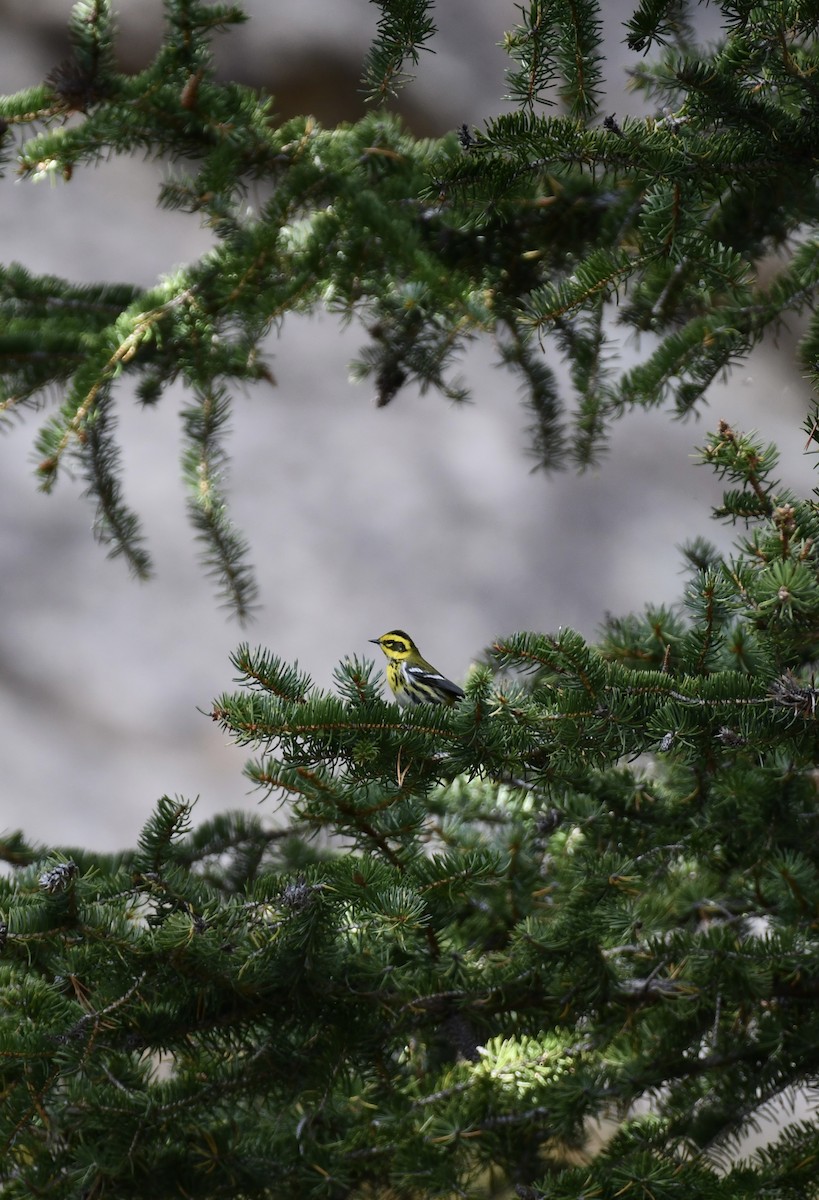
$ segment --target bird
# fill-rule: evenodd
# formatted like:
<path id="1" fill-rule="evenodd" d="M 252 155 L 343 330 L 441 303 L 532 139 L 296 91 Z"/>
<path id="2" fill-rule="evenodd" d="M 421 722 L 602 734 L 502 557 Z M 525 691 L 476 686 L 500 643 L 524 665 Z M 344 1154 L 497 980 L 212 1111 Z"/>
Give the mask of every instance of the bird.
<path id="1" fill-rule="evenodd" d="M 392 630 L 370 641 L 380 646 L 388 661 L 386 672 L 387 681 L 399 705 L 404 706 L 423 703 L 452 705 L 463 698 L 465 694 L 461 688 L 443 675 L 423 657 L 411 637 L 402 630 Z"/>

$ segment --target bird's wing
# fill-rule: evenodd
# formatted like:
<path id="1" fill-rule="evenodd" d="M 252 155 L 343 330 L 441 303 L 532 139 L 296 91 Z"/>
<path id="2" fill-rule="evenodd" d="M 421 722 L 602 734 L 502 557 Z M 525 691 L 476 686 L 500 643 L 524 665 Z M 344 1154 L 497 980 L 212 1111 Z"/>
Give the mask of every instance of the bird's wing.
<path id="1" fill-rule="evenodd" d="M 451 695 L 455 699 L 462 699 L 465 694 L 459 686 L 438 672 L 430 669 L 415 665 L 405 667 L 406 675 L 422 688 L 426 687 Z"/>

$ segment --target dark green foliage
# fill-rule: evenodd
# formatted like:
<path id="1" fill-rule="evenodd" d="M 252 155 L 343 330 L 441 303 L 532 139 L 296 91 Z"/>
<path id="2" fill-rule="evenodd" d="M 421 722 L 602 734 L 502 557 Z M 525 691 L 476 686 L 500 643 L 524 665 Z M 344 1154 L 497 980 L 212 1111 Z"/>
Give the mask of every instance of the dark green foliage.
<path id="1" fill-rule="evenodd" d="M 734 1162 L 735 1142 L 768 1107 L 819 1080 L 819 807 L 818 802 L 819 506 L 781 487 L 774 449 L 721 423 L 700 453 L 727 485 L 717 517 L 737 525 L 741 539 L 731 560 L 699 538 L 684 547 L 687 574 L 681 603 L 608 620 L 597 646 L 570 630 L 503 636 L 470 675 L 461 704 L 402 711 L 386 701 L 373 663 L 345 658 L 328 692 L 265 649 L 237 648 L 238 688 L 213 702 L 213 722 L 253 755 L 246 768 L 264 815 L 228 814 L 194 829 L 187 801 L 162 798 L 134 850 L 117 855 L 30 846 L 19 833 L 0 843 L 0 1188 L 4 1198 L 447 1198 L 515 1194 L 528 1200 L 728 1200 L 816 1196 L 817 1125 L 793 1120 L 755 1158 Z M 154 62 L 134 78 L 115 71 L 109 5 L 85 0 L 73 10 L 73 56 L 40 88 L 0 101 L 2 119 L 36 129 L 19 147 L 22 173 L 70 173 L 116 152 L 160 152 L 174 165 L 160 201 L 209 222 L 213 250 L 145 292 L 125 284 L 81 288 L 11 266 L 0 275 L 2 413 L 13 415 L 59 389 L 62 401 L 37 442 L 44 488 L 76 459 L 97 505 L 97 534 L 143 575 L 149 568 L 136 517 L 121 498 L 115 410 L 124 376 L 148 405 L 180 378 L 192 393 L 182 415 L 190 515 L 222 595 L 242 615 L 254 598 L 244 545 L 225 516 L 223 435 L 236 382 L 272 381 L 258 347 L 271 322 L 321 303 L 364 322 L 369 338 L 358 363 L 384 406 L 410 382 L 461 398 L 451 365 L 471 337 L 489 333 L 524 388 L 540 462 L 593 462 L 611 422 L 628 408 L 664 404 L 681 416 L 697 408 L 709 383 L 793 312 L 808 313 L 804 364 L 818 378 L 815 147 L 817 143 L 816 5 L 790 0 L 763 5 L 722 1 L 723 39 L 706 49 L 696 46 L 692 5 L 644 1 L 627 27 L 633 49 L 665 48 L 635 67 L 635 84 L 669 111 L 650 120 L 598 116 L 599 8 L 592 3 L 528 3 L 507 42 L 517 111 L 436 143 L 417 141 L 385 111 L 329 132 L 307 117 L 276 125 L 267 99 L 213 77 L 210 36 L 243 16 L 236 8 L 166 0 L 166 36 Z M 371 97 L 386 97 L 432 33 L 429 3 L 385 3 L 367 70 Z M 653 335 L 642 361 L 623 372 L 616 359 L 618 325 Z M 770 284 L 759 284 L 757 262 L 775 248 L 785 261 Z M 564 396 L 541 341 L 567 364 L 571 390 Z M 246 188 L 255 179 L 270 184 L 265 201 L 249 213 Z M 805 421 L 809 448 L 819 442 L 819 410 Z M 544 117 L 536 105 L 561 100 L 569 113 Z M 609 1124 L 610 1141 L 595 1145 L 595 1121 Z"/>
<path id="2" fill-rule="evenodd" d="M 142 545 L 143 541 L 137 516 L 126 507 L 121 498 L 121 487 L 118 476 L 119 450 L 112 433 L 112 419 L 107 397 L 99 397 L 94 410 L 85 423 L 77 451 L 87 483 L 87 494 L 96 499 L 97 503 L 94 526 L 94 534 L 100 542 L 111 546 L 111 556 L 124 555 L 136 577 L 145 578 L 150 574 L 150 559 Z"/>
<path id="3" fill-rule="evenodd" d="M 279 823 L 234 812 L 193 830 L 189 803 L 163 797 L 132 853 L 109 857 L 80 850 L 44 853 L 17 836 L 6 841 L 0 944 L 0 1183 L 4 1196 L 249 1197 L 489 1196 L 494 1186 L 533 1199 L 634 1195 L 682 1200 L 812 1196 L 819 1145 L 815 1124 L 792 1122 L 754 1160 L 732 1165 L 731 1146 L 766 1107 L 819 1078 L 818 980 L 819 810 L 816 803 L 817 691 L 804 667 L 819 627 L 815 504 L 790 497 L 772 477 L 774 452 L 722 425 L 702 454 L 735 487 L 723 510 L 748 525 L 744 546 L 729 563 L 700 538 L 685 549 L 690 571 L 681 605 L 609 622 L 597 647 L 570 631 L 503 637 L 468 680 L 461 704 L 400 710 L 382 699 L 381 678 L 367 660 L 344 660 L 331 693 L 263 649 L 240 646 L 233 658 L 240 688 L 215 700 L 211 716 L 235 740 L 255 750 L 246 772 L 265 800 L 287 805 Z M 608 1124 L 608 1144 L 595 1145 L 595 1120 Z"/>
<path id="4" fill-rule="evenodd" d="M 203 558 L 209 573 L 215 577 L 227 607 L 242 620 L 249 615 L 256 595 L 256 589 L 252 570 L 246 560 L 248 549 L 244 540 L 237 533 L 226 515 L 222 484 L 228 459 L 218 438 L 229 417 L 229 402 L 224 390 L 217 391 L 206 384 L 196 393 L 197 405 L 183 411 L 183 426 L 187 447 L 183 455 L 183 472 L 189 491 L 188 509 L 191 523 L 204 547 Z"/>
<path id="5" fill-rule="evenodd" d="M 626 24 L 629 48 L 636 51 L 645 52 L 654 44 L 664 45 L 670 42 L 682 43 L 692 39 L 692 16 L 696 11 L 697 4 L 691 4 L 686 0 L 642 0 Z M 723 8 L 728 17 L 728 5 Z"/>
<path id="6" fill-rule="evenodd" d="M 530 0 L 529 4 L 518 7 L 523 23 L 505 36 L 504 47 L 517 66 L 508 71 L 509 97 L 522 107 L 531 108 L 537 103 L 554 104 L 549 94 L 553 89 L 566 104 L 571 114 L 580 118 L 594 115 L 601 81 L 600 65 L 602 58 L 600 51 L 601 25 L 598 6 L 593 0 Z"/>
<path id="7" fill-rule="evenodd" d="M 519 8 L 519 23 L 506 35 L 509 91 L 518 109 L 437 141 L 417 140 L 382 108 L 355 124 L 325 131 L 309 116 L 278 124 L 269 98 L 214 76 L 210 41 L 219 30 L 245 19 L 238 7 L 165 0 L 166 34 L 153 62 L 133 77 L 115 70 L 115 19 L 106 0 L 81 0 L 72 17 L 73 58 L 53 70 L 46 85 L 0 100 L 6 158 L 14 129 L 22 175 L 71 178 L 73 171 L 134 150 L 164 157 L 168 166 L 159 201 L 207 223 L 215 238 L 212 250 L 145 291 L 126 285 L 84 288 L 8 266 L 0 278 L 0 414 L 40 405 L 46 389 L 62 391 L 62 403 L 39 437 L 42 485 L 52 487 L 65 460 L 79 456 L 98 507 L 97 531 L 141 575 L 150 569 L 136 518 L 121 499 L 113 431 L 122 382 L 129 378 L 144 403 L 158 403 L 169 383 L 182 379 L 195 393 L 195 411 L 219 408 L 220 421 L 207 421 L 209 463 L 225 458 L 215 441 L 237 383 L 273 382 L 258 347 L 272 324 L 321 304 L 361 322 L 367 337 L 354 368 L 384 407 L 411 384 L 460 400 L 468 391 L 451 367 L 477 335 L 495 338 L 501 363 L 516 373 L 533 416 L 532 447 L 541 466 L 588 465 L 600 455 L 611 422 L 630 408 L 664 405 L 683 417 L 699 408 L 710 384 L 795 311 L 810 314 L 801 354 L 809 372 L 819 363 L 819 325 L 813 314 L 817 289 L 815 151 L 819 133 L 815 4 L 791 0 L 761 5 L 719 3 L 723 35 L 709 46 L 696 43 L 696 7 L 679 0 L 641 4 L 628 23 L 635 86 L 658 108 L 656 117 L 600 116 L 597 99 L 603 85 L 600 8 L 594 1 L 532 0 Z M 386 100 L 423 49 L 434 48 L 432 6 L 425 0 L 383 0 L 364 77 L 371 99 Z M 231 527 L 211 472 L 206 505 L 198 497 L 188 507 L 221 595 L 243 616 L 253 593 L 244 542 Z M 639 362 L 624 371 L 617 357 L 622 329 L 652 334 Z M 184 475 L 203 467 L 201 432 L 195 452 L 190 428 Z M 759 261 L 776 249 L 780 265 L 765 284 L 758 278 Z M 569 384 L 558 387 L 551 366 L 554 350 L 568 367 Z"/>
<path id="8" fill-rule="evenodd" d="M 437 29 L 431 16 L 433 6 L 431 0 L 373 0 L 382 11 L 378 21 L 378 35 L 364 64 L 364 80 L 369 100 L 383 103 L 411 78 L 402 72 L 406 59 L 417 66 L 420 49 L 429 49 L 426 45 Z"/>

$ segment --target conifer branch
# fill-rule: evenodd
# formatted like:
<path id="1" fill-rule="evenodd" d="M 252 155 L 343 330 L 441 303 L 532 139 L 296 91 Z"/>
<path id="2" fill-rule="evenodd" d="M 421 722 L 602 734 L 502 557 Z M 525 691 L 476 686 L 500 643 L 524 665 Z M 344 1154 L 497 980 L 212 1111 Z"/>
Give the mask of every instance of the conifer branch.
<path id="1" fill-rule="evenodd" d="M 229 399 L 225 391 L 212 387 L 199 391 L 197 406 L 183 410 L 183 425 L 187 446 L 183 454 L 183 472 L 189 491 L 188 509 L 192 525 L 204 547 L 202 558 L 208 574 L 215 578 L 224 603 L 241 621 L 248 620 L 258 593 L 251 568 L 247 561 L 248 547 L 244 539 L 238 534 L 227 515 L 222 485 L 227 465 L 227 458 L 220 439 L 229 417 Z"/>
<path id="2" fill-rule="evenodd" d="M 403 73 L 403 65 L 408 58 L 414 65 L 418 63 L 420 49 L 429 48 L 425 45 L 435 33 L 436 27 L 431 15 L 432 5 L 430 0 L 373 0 L 381 10 L 377 35 L 365 61 L 363 77 L 368 100 L 382 104 L 411 78 Z"/>
<path id="3" fill-rule="evenodd" d="M 76 62 L 46 86 L 0 101 L 0 117 L 20 130 L 19 165 L 22 174 L 60 176 L 138 147 L 167 156 L 173 174 L 161 187 L 161 201 L 207 220 L 218 238 L 215 250 L 145 295 L 123 283 L 85 295 L 67 281 L 14 279 L 1 289 L 0 412 L 41 404 L 45 387 L 57 384 L 69 398 L 40 436 L 41 481 L 50 488 L 64 453 L 80 440 L 99 398 L 130 374 L 145 402 L 156 403 L 170 381 L 180 377 L 197 391 L 233 380 L 271 380 L 258 348 L 271 322 L 322 303 L 365 322 L 370 338 L 354 369 L 373 380 L 378 404 L 385 407 L 411 382 L 461 400 L 467 390 L 449 366 L 477 335 L 496 336 L 504 363 L 522 374 L 537 415 L 532 432 L 538 461 L 553 468 L 568 460 L 584 468 L 602 452 L 611 422 L 635 405 L 665 405 L 680 416 L 697 409 L 714 379 L 744 358 L 766 332 L 812 304 L 817 285 L 813 229 L 819 214 L 813 179 L 814 48 L 805 22 L 785 22 L 770 8 L 743 23 L 723 6 L 726 40 L 709 48 L 698 47 L 684 4 L 644 3 L 632 19 L 633 44 L 669 44 L 657 60 L 634 71 L 636 85 L 669 108 L 662 118 L 613 117 L 592 127 L 599 79 L 599 8 L 590 0 L 545 0 L 525 5 L 507 48 L 517 58 L 519 111 L 488 119 L 480 133 L 428 143 L 416 140 L 383 110 L 346 129 L 322 130 L 310 117 L 277 124 L 269 101 L 248 88 L 216 82 L 211 43 L 216 30 L 244 18 L 236 8 L 166 1 L 167 34 L 153 62 L 133 78 L 115 70 L 113 14 L 104 0 L 82 0 L 72 20 Z M 382 96 L 434 33 L 428 2 L 384 4 L 370 64 L 375 92 Z M 195 504 L 191 511 L 230 601 L 246 612 L 248 579 L 236 533 L 213 519 L 220 507 Z M 656 334 L 655 344 L 625 371 L 619 364 L 614 314 L 623 325 Z M 565 395 L 537 362 L 550 341 L 569 364 L 571 384 Z M 537 114 L 534 99 L 555 86 L 573 109 L 567 116 Z M 759 286 L 756 265 L 773 249 L 790 255 L 771 285 Z M 274 185 L 269 202 L 249 213 L 245 200 L 248 183 L 266 178 Z M 802 351 L 809 366 L 817 356 L 819 323 L 812 321 Z M 525 332 L 539 336 L 523 350 Z"/>
<path id="4" fill-rule="evenodd" d="M 121 500 L 121 487 L 118 476 L 119 451 L 112 435 L 112 420 L 108 402 L 103 399 L 97 406 L 92 416 L 85 422 L 77 455 L 83 464 L 88 486 L 85 494 L 97 499 L 97 507 L 94 525 L 94 535 L 102 544 L 110 546 L 109 557 L 124 556 L 136 578 L 145 579 L 151 575 L 151 558 L 143 547 L 143 538 L 138 517 Z"/>

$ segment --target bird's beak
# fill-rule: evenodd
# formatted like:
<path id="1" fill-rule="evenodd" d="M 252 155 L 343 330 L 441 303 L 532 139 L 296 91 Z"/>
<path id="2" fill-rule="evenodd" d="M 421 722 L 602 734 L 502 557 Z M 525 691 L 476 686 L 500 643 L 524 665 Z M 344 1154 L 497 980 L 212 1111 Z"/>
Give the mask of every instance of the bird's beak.
<path id="1" fill-rule="evenodd" d="M 379 639 L 369 639 L 370 643 L 375 644 L 380 644 Z"/>

